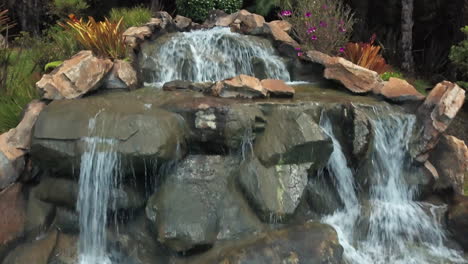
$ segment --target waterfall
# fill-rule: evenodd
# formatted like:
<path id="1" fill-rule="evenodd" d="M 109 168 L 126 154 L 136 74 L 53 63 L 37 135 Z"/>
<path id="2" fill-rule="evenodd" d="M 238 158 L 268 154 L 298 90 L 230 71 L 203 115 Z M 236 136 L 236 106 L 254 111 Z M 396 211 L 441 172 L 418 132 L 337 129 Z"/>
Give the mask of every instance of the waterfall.
<path id="1" fill-rule="evenodd" d="M 332 138 L 334 149 L 327 166 L 330 173 L 335 179 L 339 195 L 344 204 L 344 209 L 324 217 L 322 221 L 331 225 L 336 229 L 340 242 L 344 249 L 344 256 L 348 263 L 355 264 L 405 264 L 412 263 L 416 264 L 431 263 L 466 263 L 459 253 L 444 246 L 445 235 L 436 217 L 430 216 L 424 212 L 420 204 L 413 200 L 415 190 L 406 184 L 403 171 L 407 161 L 407 147 L 415 120 L 414 116 L 408 115 L 391 115 L 387 116 L 378 114 L 380 116 L 371 122 L 374 128 L 374 142 L 371 156 L 372 162 L 372 176 L 376 180 L 370 185 L 367 213 L 359 200 L 356 193 L 352 170 L 347 166 L 345 156 L 338 141 L 334 136 L 330 122 L 324 115 L 321 121 L 321 127 Z M 367 221 L 368 227 L 363 230 L 360 222 L 364 216 L 368 217 Z"/>
<path id="2" fill-rule="evenodd" d="M 79 184 L 79 191 L 77 205 L 79 216 L 80 235 L 78 248 L 79 252 L 79 264 L 110 264 L 111 262 L 107 254 L 106 246 L 107 242 L 106 236 L 107 214 L 108 208 L 112 203 L 111 199 L 112 191 L 117 184 L 117 180 L 119 157 L 112 147 L 116 144 L 115 140 L 96 137 L 89 137 L 84 139 L 86 146 L 86 150 L 82 155 L 81 160 Z M 90 135 L 95 128 L 95 119 L 91 119 L 89 123 Z"/>
<path id="3" fill-rule="evenodd" d="M 231 32 L 229 28 L 218 28 L 206 30 L 200 30 L 189 32 L 177 33 L 164 42 L 157 45 L 144 48 L 142 54 L 142 67 L 147 84 L 155 84 L 176 80 L 183 80 L 195 82 L 204 82 L 221 80 L 244 74 L 255 76 L 262 79 L 269 78 L 290 81 L 290 76 L 285 64 L 275 51 L 270 42 L 265 39 L 253 36 L 248 36 Z"/>

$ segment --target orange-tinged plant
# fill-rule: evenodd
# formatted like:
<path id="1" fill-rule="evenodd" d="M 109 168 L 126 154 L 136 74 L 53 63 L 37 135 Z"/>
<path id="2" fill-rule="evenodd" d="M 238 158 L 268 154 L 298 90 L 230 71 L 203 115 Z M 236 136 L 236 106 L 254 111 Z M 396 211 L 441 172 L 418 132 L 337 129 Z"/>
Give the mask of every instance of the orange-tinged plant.
<path id="1" fill-rule="evenodd" d="M 59 25 L 68 30 L 72 30 L 77 40 L 82 44 L 85 49 L 89 49 L 98 56 L 109 57 L 113 59 L 121 59 L 126 57 L 126 49 L 125 38 L 123 35 L 124 29 L 122 21 L 123 21 L 123 17 L 116 23 L 110 22 L 106 17 L 104 21 L 96 22 L 93 17 L 89 17 L 87 23 L 82 18 L 78 19 L 75 15 L 71 14 L 65 23 L 59 23 Z"/>
<path id="2" fill-rule="evenodd" d="M 352 62 L 358 65 L 377 72 L 377 73 L 381 74 L 390 70 L 390 67 L 380 53 L 381 47 L 378 45 L 374 45 L 376 36 L 374 33 L 373 35 L 368 43 L 362 43 L 364 42 L 356 43 L 350 43 L 352 42 L 346 44 L 343 53 L 343 57 Z"/>

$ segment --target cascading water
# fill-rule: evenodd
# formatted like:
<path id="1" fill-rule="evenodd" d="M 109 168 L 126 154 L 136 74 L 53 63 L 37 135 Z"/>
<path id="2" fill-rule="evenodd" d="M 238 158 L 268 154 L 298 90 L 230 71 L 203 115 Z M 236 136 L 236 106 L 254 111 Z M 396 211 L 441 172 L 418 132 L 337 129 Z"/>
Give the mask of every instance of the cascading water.
<path id="1" fill-rule="evenodd" d="M 339 195 L 344 205 L 344 209 L 323 218 L 322 221 L 335 227 L 339 236 L 340 243 L 344 248 L 344 255 L 348 263 L 357 264 L 405 264 L 412 263 L 416 264 L 431 263 L 466 263 L 459 253 L 444 246 L 445 235 L 437 219 L 426 214 L 419 203 L 412 200 L 415 190 L 406 184 L 403 171 L 406 160 L 405 154 L 415 120 L 414 116 L 406 115 L 395 115 L 387 116 L 381 115 L 372 122 L 375 132 L 372 160 L 372 175 L 375 179 L 370 188 L 369 201 L 368 228 L 361 230 L 358 224 L 362 215 L 366 215 L 364 209 L 360 204 L 357 196 L 352 172 L 346 164 L 346 159 L 337 140 L 334 136 L 330 122 L 326 117 L 322 118 L 321 125 L 324 131 L 332 138 L 334 149 L 327 167 L 331 174 L 335 179 Z"/>
<path id="2" fill-rule="evenodd" d="M 115 144 L 115 140 L 109 139 L 105 139 L 94 136 L 90 137 L 84 139 L 87 148 L 81 158 L 79 185 L 79 192 L 77 206 L 79 217 L 80 234 L 79 241 L 79 264 L 111 264 L 106 248 L 107 241 L 106 236 L 107 212 L 110 205 L 112 205 L 112 191 L 116 185 L 119 159 L 117 153 L 112 149 Z M 89 127 L 91 134 L 95 126 L 95 119 L 91 119 L 89 123 Z"/>
<path id="3" fill-rule="evenodd" d="M 143 63 L 142 68 L 148 85 L 155 85 L 175 80 L 183 80 L 197 82 L 217 81 L 243 74 L 255 76 L 260 74 L 259 78 L 265 78 L 280 79 L 286 81 L 290 81 L 290 75 L 283 60 L 276 54 L 274 49 L 268 40 L 253 36 L 248 36 L 231 32 L 229 28 L 215 28 L 208 30 L 200 30 L 175 34 L 169 39 L 151 49 L 143 49 Z"/>

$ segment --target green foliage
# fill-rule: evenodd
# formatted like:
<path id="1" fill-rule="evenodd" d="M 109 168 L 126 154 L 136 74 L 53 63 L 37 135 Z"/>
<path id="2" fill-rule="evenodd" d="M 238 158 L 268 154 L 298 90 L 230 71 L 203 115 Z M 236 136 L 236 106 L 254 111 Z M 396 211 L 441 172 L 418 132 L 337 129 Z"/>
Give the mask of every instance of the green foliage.
<path id="1" fill-rule="evenodd" d="M 456 82 L 460 87 L 468 91 L 468 82 L 464 81 L 460 81 Z"/>
<path id="2" fill-rule="evenodd" d="M 241 9 L 243 2 L 243 0 L 215 0 L 215 8 L 223 11 L 229 14 L 234 13 Z"/>
<path id="3" fill-rule="evenodd" d="M 197 22 L 203 22 L 207 18 L 208 14 L 211 10 L 214 10 L 216 5 L 214 0 L 176 0 L 176 6 L 179 14 L 183 16 L 188 17 Z"/>
<path id="4" fill-rule="evenodd" d="M 53 1 L 50 8 L 52 13 L 60 17 L 66 17 L 70 14 L 83 15 L 84 11 L 89 8 L 88 3 L 84 0 L 53 0 Z"/>
<path id="5" fill-rule="evenodd" d="M 460 30 L 465 34 L 465 40 L 461 41 L 458 45 L 453 45 L 450 51 L 449 58 L 451 61 L 455 66 L 458 72 L 458 80 L 463 82 L 467 82 L 468 80 L 468 26 L 466 26 Z"/>
<path id="6" fill-rule="evenodd" d="M 380 78 L 381 76 L 382 80 L 387 81 L 391 78 L 393 77 L 394 78 L 404 79 L 403 74 L 399 72 L 391 71 L 387 71 L 380 75 Z"/>
<path id="7" fill-rule="evenodd" d="M 415 88 L 418 91 L 422 94 L 425 95 L 429 94 L 428 93 L 426 89 L 431 88 L 432 86 L 432 85 L 429 81 L 421 79 L 417 79 L 415 80 L 410 82 Z"/>
<path id="8" fill-rule="evenodd" d="M 348 42 L 351 35 L 353 26 L 355 22 L 354 14 L 349 6 L 345 4 L 340 0 L 298 0 L 291 11 L 287 6 L 282 6 L 282 10 L 281 14 L 283 19 L 291 23 L 293 27 L 293 34 L 300 40 L 302 47 L 308 50 L 313 49 L 331 55 L 335 55 L 342 51 L 344 45 Z"/>
<path id="9" fill-rule="evenodd" d="M 288 9 L 288 10 L 292 9 L 293 4 L 293 0 L 257 0 L 255 1 L 255 5 L 254 12 L 263 16 L 267 16 L 270 12 L 276 8 L 282 7 L 284 9 Z"/>
<path id="10" fill-rule="evenodd" d="M 151 10 L 142 6 L 138 6 L 131 8 L 113 8 L 110 12 L 110 16 L 109 20 L 114 23 L 117 23 L 123 16 L 123 23 L 125 27 L 129 27 L 138 26 L 142 25 L 148 22 L 151 18 Z"/>
<path id="11" fill-rule="evenodd" d="M 47 63 L 44 68 L 44 71 L 47 72 L 56 68 L 62 64 L 64 62 L 62 61 L 52 61 L 54 62 Z"/>

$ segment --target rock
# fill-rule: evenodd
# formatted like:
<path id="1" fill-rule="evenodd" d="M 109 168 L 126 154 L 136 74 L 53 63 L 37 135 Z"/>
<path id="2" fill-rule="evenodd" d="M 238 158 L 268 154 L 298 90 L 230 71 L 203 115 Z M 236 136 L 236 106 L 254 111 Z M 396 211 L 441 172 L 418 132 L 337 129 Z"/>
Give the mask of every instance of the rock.
<path id="1" fill-rule="evenodd" d="M 175 262 L 178 264 L 189 263 L 194 264 L 213 263 L 211 264 L 234 263 L 253 263 L 260 264 L 283 263 L 319 263 L 336 264 L 343 263 L 342 255 L 344 250 L 339 243 L 336 232 L 331 226 L 315 222 L 309 222 L 304 224 L 271 231 L 249 237 L 239 241 L 234 241 L 222 246 L 213 248 L 208 252 L 202 255 L 193 257 L 185 261 Z"/>
<path id="2" fill-rule="evenodd" d="M 31 141 L 31 132 L 40 112 L 44 109 L 46 103 L 34 100 L 26 106 L 25 113 L 21 121 L 16 128 L 12 129 L 6 133 L 0 135 L 0 190 L 4 189 L 4 188 L 17 180 L 25 168 L 25 161 L 24 156 L 29 152 Z"/>
<path id="3" fill-rule="evenodd" d="M 80 230 L 79 223 L 79 216 L 77 212 L 73 210 L 64 207 L 58 206 L 56 206 L 55 217 L 52 225 L 62 232 L 67 233 L 69 233 L 78 234 Z"/>
<path id="4" fill-rule="evenodd" d="M 49 264 L 73 264 L 78 263 L 78 236 L 61 233 L 59 233 L 57 239 L 55 247 L 50 257 Z"/>
<path id="5" fill-rule="evenodd" d="M 35 84 L 42 93 L 43 98 L 52 100 L 65 99 L 72 99 L 80 97 L 89 92 L 98 89 L 103 82 L 106 76 L 111 69 L 113 64 L 110 59 L 102 59 L 93 55 L 91 51 L 81 51 L 70 59 L 65 61 L 50 74 L 45 74 L 40 81 Z"/>
<path id="6" fill-rule="evenodd" d="M 35 196 L 42 201 L 65 207 L 70 209 L 74 209 L 77 203 L 79 186 L 77 182 L 71 180 L 59 178 L 53 178 L 49 177 L 41 180 L 41 182 L 35 189 Z M 111 192 L 111 196 L 109 202 L 109 210 L 127 210 L 140 208 L 145 204 L 142 196 L 137 192 L 128 187 L 124 187 L 120 188 L 114 188 Z"/>
<path id="7" fill-rule="evenodd" d="M 295 91 L 292 87 L 288 86 L 285 82 L 281 80 L 266 79 L 261 81 L 261 85 L 262 85 L 264 89 L 266 89 L 271 97 L 293 97 L 295 93 Z"/>
<path id="8" fill-rule="evenodd" d="M 236 13 L 237 14 L 236 19 L 240 20 L 241 24 L 240 24 L 242 32 L 246 33 L 247 34 L 254 34 L 252 35 L 258 34 L 263 32 L 263 25 L 265 24 L 265 20 L 262 16 L 248 12 L 247 10 L 241 10 Z"/>
<path id="9" fill-rule="evenodd" d="M 374 90 L 373 93 L 379 94 L 383 96 L 387 99 L 391 101 L 397 102 L 410 101 L 419 101 L 424 100 L 425 97 L 420 93 L 410 84 L 405 80 L 397 78 L 391 77 L 388 82 L 384 82 L 384 85 L 381 87 L 377 87 L 378 90 Z"/>
<path id="10" fill-rule="evenodd" d="M 267 118 L 267 125 L 265 130 L 262 134 L 258 135 L 254 147 L 255 154 L 266 167 L 285 164 L 290 164 L 313 163 L 313 168 L 319 168 L 324 166 L 327 162 L 332 151 L 332 144 L 331 139 L 327 136 L 313 119 L 299 108 L 278 107 Z"/>
<path id="11" fill-rule="evenodd" d="M 468 233 L 468 221 L 466 221 L 468 218 L 468 197 L 460 195 L 455 195 L 454 201 L 449 205 L 447 217 L 447 224 L 448 228 L 452 235 L 458 243 L 462 246 L 465 251 L 468 251 L 468 236 L 465 235 Z"/>
<path id="12" fill-rule="evenodd" d="M 55 246 L 57 239 L 57 231 L 53 230 L 43 238 L 39 240 L 33 241 L 20 246 L 16 248 L 7 256 L 3 262 L 3 264 L 24 264 L 28 263 L 41 264 L 49 264 L 48 260 Z"/>
<path id="13" fill-rule="evenodd" d="M 266 23 L 265 22 L 263 31 L 267 34 L 271 36 L 271 37 L 275 42 L 276 46 L 279 46 L 279 49 L 282 53 L 291 57 L 297 57 L 297 51 L 300 47 L 300 45 L 293 39 L 282 29 L 278 23 Z"/>
<path id="14" fill-rule="evenodd" d="M 18 183 L 7 188 L 0 192 L 0 210 L 1 214 L 0 223 L 0 251 L 4 247 L 9 243 L 14 241 L 23 236 L 25 224 L 26 220 L 25 203 L 22 191 L 22 184 Z M 34 263 L 33 261 L 28 263 Z"/>
<path id="15" fill-rule="evenodd" d="M 310 51 L 306 51 L 303 56 L 300 57 L 301 59 L 315 63 L 320 64 L 324 66 L 328 65 L 328 64 L 332 63 L 332 57 L 324 53 L 314 50 L 308 50 Z"/>
<path id="16" fill-rule="evenodd" d="M 154 32 L 158 29 L 160 29 L 163 23 L 163 20 L 159 18 L 151 18 L 149 22 L 144 25 L 147 26 L 150 28 L 152 32 Z"/>
<path id="17" fill-rule="evenodd" d="M 457 194 L 463 194 L 465 173 L 468 173 L 468 148 L 463 141 L 451 136 L 443 135 L 434 149 L 430 154 L 429 161 L 434 165 L 438 172 L 439 177 L 435 184 L 434 188 L 441 189 L 452 188 Z"/>
<path id="18" fill-rule="evenodd" d="M 104 83 L 104 88 L 111 89 L 124 89 L 133 90 L 137 88 L 139 84 L 137 76 L 137 73 L 131 64 L 127 61 L 119 60 L 115 60 L 112 69 L 107 76 Z"/>
<path id="19" fill-rule="evenodd" d="M 184 31 L 189 30 L 192 22 L 193 21 L 189 18 L 178 15 L 173 20 L 176 27 L 179 31 Z"/>
<path id="20" fill-rule="evenodd" d="M 215 84 L 212 89 L 214 95 L 219 97 L 228 98 L 250 98 L 266 97 L 267 93 L 266 89 L 263 88 L 260 81 L 257 78 L 246 75 L 240 75 L 233 78 L 222 81 Z"/>
<path id="21" fill-rule="evenodd" d="M 261 228 L 261 224 L 243 204 L 237 202 L 228 186 L 228 179 L 237 166 L 234 159 L 221 156 L 191 155 L 178 164 L 175 170 L 166 176 L 166 180 L 159 189 L 150 199 L 147 204 L 146 211 L 147 216 L 158 235 L 158 241 L 175 251 L 180 252 L 203 246 L 210 246 L 218 239 L 230 239 L 242 233 L 251 232 Z"/>
<path id="22" fill-rule="evenodd" d="M 123 158 L 136 162 L 143 162 L 143 159 L 150 157 L 154 160 L 163 161 L 173 160 L 184 154 L 186 133 L 186 126 L 185 121 L 180 115 L 159 109 L 143 102 L 139 96 L 128 97 L 128 93 L 112 93 L 103 96 L 89 97 L 78 100 L 65 100 L 52 102 L 39 117 L 34 132 L 31 154 L 34 160 L 38 161 L 44 166 L 52 169 L 56 172 L 60 171 L 67 174 L 80 167 L 80 158 L 87 148 L 86 142 L 79 139 L 90 136 L 89 120 L 95 118 L 96 122 L 95 131 L 101 131 L 100 136 L 104 138 L 111 138 L 117 140 L 114 150 Z M 62 160 L 58 165 L 56 160 Z"/>
<path id="23" fill-rule="evenodd" d="M 172 18 L 170 14 L 164 11 L 157 11 L 159 12 L 155 12 L 153 16 L 155 19 L 159 19 L 162 21 L 160 25 L 161 29 L 163 29 L 167 31 L 172 31 L 173 29 L 174 23 Z"/>
<path id="24" fill-rule="evenodd" d="M 310 167 L 312 163 L 278 165 L 267 168 L 262 165 L 254 156 L 241 164 L 239 182 L 247 196 L 249 201 L 251 201 L 256 212 L 263 221 L 273 223 L 283 222 L 286 218 L 294 213 L 302 198 L 307 182 L 307 171 Z"/>
<path id="25" fill-rule="evenodd" d="M 410 150 L 411 156 L 420 162 L 424 162 L 429 157 L 428 153 L 435 147 L 441 135 L 447 128 L 463 104 L 465 97 L 465 91 L 457 85 L 447 81 L 443 81 L 435 86 L 426 98 L 423 104 L 418 108 L 417 113 L 418 123 L 421 128 L 417 130 L 418 134 L 414 136 L 415 140 L 412 141 Z"/>
<path id="26" fill-rule="evenodd" d="M 273 26 L 278 28 L 287 33 L 292 29 L 292 25 L 288 22 L 285 20 L 275 20 L 268 23 L 271 27 L 272 24 Z"/>
<path id="27" fill-rule="evenodd" d="M 327 171 L 325 170 L 315 174 L 310 177 L 307 184 L 306 191 L 306 198 L 311 210 L 316 213 L 320 215 L 330 215 L 344 207 L 338 193 Z"/>
<path id="28" fill-rule="evenodd" d="M 223 27 L 227 27 L 231 24 L 233 20 L 228 23 L 222 23 L 218 24 L 218 21 L 229 16 L 233 16 L 235 18 L 236 15 L 229 15 L 223 11 L 221 10 L 215 9 L 217 10 L 213 10 L 209 11 L 206 21 L 203 24 L 204 27 L 211 28 L 217 26 Z"/>
<path id="29" fill-rule="evenodd" d="M 201 83 L 193 83 L 189 81 L 176 80 L 174 81 L 167 82 L 163 85 L 162 89 L 165 91 L 169 91 L 190 90 L 204 93 L 206 92 L 210 92 L 210 88 L 212 87 L 214 83 L 209 82 Z"/>
<path id="30" fill-rule="evenodd" d="M 148 38 L 152 35 L 152 31 L 150 27 L 145 25 L 146 26 L 135 27 L 131 27 L 126 30 L 123 34 L 124 37 L 127 38 L 131 37 L 135 38 L 140 41 L 142 41 Z M 154 23 L 155 23 L 160 21 L 151 21 Z"/>
<path id="31" fill-rule="evenodd" d="M 338 57 L 334 57 L 329 60 L 326 66 L 324 73 L 324 77 L 327 79 L 335 80 L 343 84 L 346 88 L 354 93 L 364 93 L 369 92 L 375 90 L 379 90 L 383 83 L 378 73 L 357 65 L 343 58 Z"/>
<path id="32" fill-rule="evenodd" d="M 36 198 L 34 189 L 30 192 L 26 210 L 26 218 L 25 229 L 27 236 L 31 238 L 36 237 L 40 234 L 48 229 L 52 222 L 54 218 L 55 214 L 55 209 L 53 205 L 42 201 Z"/>
<path id="33" fill-rule="evenodd" d="M 354 114 L 353 123 L 353 154 L 356 159 L 361 159 L 359 158 L 366 157 L 369 149 L 369 144 L 371 141 L 372 133 L 371 135 L 372 127 L 369 118 L 364 111 L 360 110 L 356 108 L 353 108 L 353 116 Z"/>

